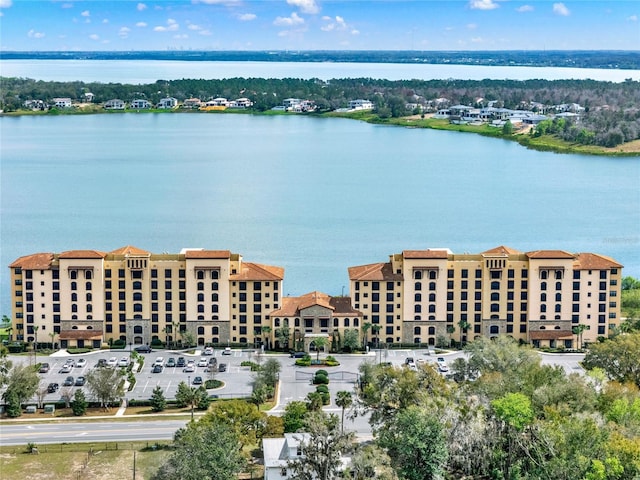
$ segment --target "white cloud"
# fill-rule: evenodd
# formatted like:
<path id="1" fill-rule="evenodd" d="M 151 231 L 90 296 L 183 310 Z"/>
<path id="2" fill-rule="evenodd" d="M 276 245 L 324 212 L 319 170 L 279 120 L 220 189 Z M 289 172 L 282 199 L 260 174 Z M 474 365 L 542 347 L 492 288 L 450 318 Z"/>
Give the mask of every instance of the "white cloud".
<path id="1" fill-rule="evenodd" d="M 473 23 L 470 23 L 466 25 L 467 29 L 472 30 L 476 29 L 477 28 L 477 24 Z"/>
<path id="2" fill-rule="evenodd" d="M 534 7 L 530 5 L 523 5 L 516 9 L 517 12 L 522 13 L 534 11 Z"/>
<path id="3" fill-rule="evenodd" d="M 473 9 L 486 10 L 490 10 L 498 8 L 499 6 L 497 3 L 492 0 L 470 0 L 469 5 L 470 8 Z"/>
<path id="4" fill-rule="evenodd" d="M 123 27 L 119 29 L 118 36 L 121 38 L 128 38 L 129 32 L 130 34 L 131 29 L 127 27 Z"/>
<path id="5" fill-rule="evenodd" d="M 193 3 L 200 3 L 212 5 L 216 5 L 220 4 L 223 5 L 232 6 L 240 4 L 243 0 L 193 0 Z"/>
<path id="6" fill-rule="evenodd" d="M 290 17 L 278 17 L 274 20 L 273 24 L 277 26 L 286 26 L 286 27 L 303 24 L 304 23 L 304 19 L 300 17 L 294 12 L 293 12 Z"/>
<path id="7" fill-rule="evenodd" d="M 168 19 L 167 22 L 167 26 L 157 26 L 152 30 L 159 32 L 176 31 L 179 29 L 179 25 L 177 23 L 174 19 Z"/>
<path id="8" fill-rule="evenodd" d="M 250 13 L 244 13 L 246 14 L 241 14 L 236 17 L 241 21 L 251 21 L 257 18 L 258 17 L 254 14 Z"/>
<path id="9" fill-rule="evenodd" d="M 319 6 L 316 4 L 315 0 L 287 0 L 288 4 L 299 8 L 302 13 L 315 14 L 319 12 L 320 10 Z"/>
<path id="10" fill-rule="evenodd" d="M 137 27 L 143 28 L 148 26 L 149 25 L 145 22 L 138 22 L 134 25 Z"/>
<path id="11" fill-rule="evenodd" d="M 472 44 L 473 43 L 483 43 L 484 41 L 485 40 L 481 37 L 475 37 L 471 39 Z"/>
<path id="12" fill-rule="evenodd" d="M 360 31 L 356 29 L 353 29 L 351 32 L 352 35 L 359 35 L 360 33 Z"/>
<path id="13" fill-rule="evenodd" d="M 12 6 L 12 0 L 0 0 L 0 8 L 8 8 Z"/>
<path id="14" fill-rule="evenodd" d="M 188 37 L 188 35 L 186 34 L 177 34 L 172 37 L 175 39 L 187 39 Z"/>
<path id="15" fill-rule="evenodd" d="M 38 32 L 32 29 L 27 33 L 27 36 L 30 38 L 34 38 L 39 39 L 45 37 L 45 34 L 41 32 Z"/>
<path id="16" fill-rule="evenodd" d="M 100 39 L 99 35 L 95 34 L 91 34 L 90 36 L 89 34 L 89 38 L 96 41 Z"/>
<path id="17" fill-rule="evenodd" d="M 565 16 L 569 16 L 570 12 L 568 8 L 563 4 L 565 3 L 554 3 L 553 6 L 553 12 L 558 15 Z"/>
<path id="18" fill-rule="evenodd" d="M 344 31 L 348 29 L 348 26 L 345 21 L 343 17 L 339 16 L 332 18 L 325 15 L 322 19 L 328 23 L 322 26 L 320 30 L 329 32 L 330 31 Z"/>
<path id="19" fill-rule="evenodd" d="M 81 16 L 86 17 L 90 17 L 90 11 L 88 10 L 84 10 L 86 11 L 81 12 Z"/>
<path id="20" fill-rule="evenodd" d="M 190 30 L 197 31 L 202 29 L 203 28 L 198 25 L 194 24 L 189 24 L 187 28 Z"/>
<path id="21" fill-rule="evenodd" d="M 73 4 L 71 3 L 65 3 L 61 5 L 61 8 L 66 9 L 68 9 L 73 8 Z"/>
<path id="22" fill-rule="evenodd" d="M 203 29 L 198 32 L 199 35 L 206 36 L 211 36 L 213 34 L 210 30 L 206 29 Z"/>
<path id="23" fill-rule="evenodd" d="M 136 8 L 137 8 L 138 11 L 142 11 L 147 9 L 147 5 L 143 3 L 138 3 Z"/>
<path id="24" fill-rule="evenodd" d="M 104 24 L 108 24 L 109 22 L 109 20 L 107 19 L 103 19 L 102 22 Z"/>
<path id="25" fill-rule="evenodd" d="M 628 17 L 627 20 L 635 22 L 638 21 L 638 16 L 636 15 L 632 15 Z"/>

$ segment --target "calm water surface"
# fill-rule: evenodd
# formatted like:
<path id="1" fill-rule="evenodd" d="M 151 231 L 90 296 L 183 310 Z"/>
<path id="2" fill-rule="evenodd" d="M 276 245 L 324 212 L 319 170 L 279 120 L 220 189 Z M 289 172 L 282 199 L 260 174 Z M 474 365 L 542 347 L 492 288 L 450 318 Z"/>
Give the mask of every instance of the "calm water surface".
<path id="1" fill-rule="evenodd" d="M 369 78 L 395 80 L 418 79 L 427 80 L 452 78 L 459 79 L 480 80 L 488 78 L 521 80 L 532 79 L 588 79 L 617 82 L 621 82 L 628 78 L 640 81 L 640 70 L 588 69 L 540 67 L 502 67 L 494 66 L 369 63 L 293 62 L 242 62 L 123 60 L 1 60 L 0 65 L 0 76 L 19 77 L 55 81 L 115 82 L 134 84 L 146 84 L 161 80 L 170 80 L 188 78 L 218 79 L 242 77 L 277 78 L 316 78 L 324 80 L 340 78 Z"/>
<path id="2" fill-rule="evenodd" d="M 388 255 L 404 250 L 447 246 L 455 252 L 478 252 L 503 244 L 523 251 L 556 248 L 574 252 L 589 251 L 610 255 L 625 265 L 625 274 L 640 277 L 640 161 L 636 158 L 619 159 L 545 153 L 526 150 L 515 143 L 468 134 L 379 126 L 349 120 L 286 116 L 273 117 L 221 114 L 111 114 L 82 116 L 0 118 L 1 200 L 1 262 L 4 267 L 21 255 L 43 251 L 57 252 L 72 249 L 112 250 L 128 244 L 155 252 L 176 252 L 185 247 L 228 249 L 243 254 L 245 260 L 285 266 L 285 293 L 296 295 L 317 289 L 333 295 L 348 289 L 347 266 L 388 260 Z M 9 286 L 5 269 L 0 286 L 2 314 L 10 314 Z"/>

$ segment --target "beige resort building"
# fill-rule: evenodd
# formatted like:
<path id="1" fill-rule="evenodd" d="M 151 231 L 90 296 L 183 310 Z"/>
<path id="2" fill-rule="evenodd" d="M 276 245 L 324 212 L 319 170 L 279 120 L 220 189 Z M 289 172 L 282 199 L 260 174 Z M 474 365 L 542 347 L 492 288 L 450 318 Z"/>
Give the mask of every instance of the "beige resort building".
<path id="1" fill-rule="evenodd" d="M 198 345 L 235 345 L 284 347 L 279 331 L 286 326 L 290 332 L 289 347 L 308 350 L 314 339 L 321 336 L 333 341 L 349 329 L 356 329 L 376 346 L 407 344 L 435 344 L 452 340 L 465 342 L 481 336 L 506 335 L 539 346 L 577 347 L 579 341 L 572 328 L 583 324 L 582 342 L 593 342 L 619 325 L 622 266 L 610 258 L 595 253 L 571 253 L 559 250 L 542 250 L 524 253 L 502 246 L 477 254 L 455 254 L 447 249 L 408 250 L 390 256 L 388 262 L 349 267 L 350 296 L 332 296 L 316 291 L 297 297 L 282 297 L 284 268 L 243 261 L 242 256 L 227 250 L 185 249 L 177 254 L 157 254 L 129 246 L 106 253 L 93 250 L 76 250 L 59 253 L 38 253 L 21 257 L 11 264 L 13 335 L 20 340 L 59 343 L 62 348 L 77 346 L 99 347 L 105 342 L 120 340 L 131 346 L 160 342 L 175 343 L 188 331 Z"/>
<path id="2" fill-rule="evenodd" d="M 622 266 L 611 258 L 591 253 L 575 254 L 559 250 L 541 250 L 524 253 L 502 246 L 477 254 L 455 254 L 446 249 L 408 250 L 390 256 L 389 261 L 349 268 L 350 290 L 355 309 L 363 313 L 362 321 L 377 327 L 374 341 L 386 344 L 407 343 L 435 345 L 440 340 L 470 341 L 479 336 L 508 335 L 536 346 L 576 348 L 578 341 L 572 327 L 583 325 L 582 342 L 594 342 L 619 324 Z"/>

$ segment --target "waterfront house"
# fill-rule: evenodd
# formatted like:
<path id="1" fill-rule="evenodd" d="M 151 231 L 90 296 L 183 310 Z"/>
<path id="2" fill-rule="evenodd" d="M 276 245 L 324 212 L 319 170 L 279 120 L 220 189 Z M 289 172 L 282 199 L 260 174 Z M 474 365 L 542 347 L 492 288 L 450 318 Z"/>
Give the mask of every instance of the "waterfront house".
<path id="1" fill-rule="evenodd" d="M 202 104 L 201 100 L 198 98 L 190 98 L 183 101 L 182 108 L 189 109 L 199 109 Z"/>
<path id="2" fill-rule="evenodd" d="M 157 106 L 157 108 L 162 109 L 172 109 L 177 107 L 178 105 L 178 101 L 176 98 L 172 97 L 165 97 L 160 100 Z"/>
<path id="3" fill-rule="evenodd" d="M 136 109 L 140 110 L 141 109 L 147 109 L 151 108 L 151 104 L 148 100 L 142 99 L 136 99 L 131 102 L 130 107 L 132 109 Z"/>
<path id="4" fill-rule="evenodd" d="M 108 110 L 124 110 L 125 108 L 125 103 L 123 100 L 117 99 L 112 99 L 104 103 L 104 108 Z"/>
<path id="5" fill-rule="evenodd" d="M 349 101 L 349 106 L 347 107 L 351 110 L 371 110 L 375 107 L 371 101 L 362 99 L 355 99 L 357 100 L 353 100 Z"/>
<path id="6" fill-rule="evenodd" d="M 54 106 L 58 108 L 69 108 L 72 106 L 72 102 L 70 98 L 54 98 L 53 101 Z"/>

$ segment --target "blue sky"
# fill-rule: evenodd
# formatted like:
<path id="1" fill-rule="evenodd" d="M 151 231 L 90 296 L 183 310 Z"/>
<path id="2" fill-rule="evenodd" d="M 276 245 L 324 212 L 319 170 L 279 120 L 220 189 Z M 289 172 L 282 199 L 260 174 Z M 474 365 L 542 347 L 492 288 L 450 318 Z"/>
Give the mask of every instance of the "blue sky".
<path id="1" fill-rule="evenodd" d="M 0 49 L 26 51 L 82 50 L 162 50 L 173 49 L 196 50 L 502 50 L 604 49 L 640 50 L 640 0 L 619 1 L 481 0 L 170 0 L 147 1 L 129 0 L 0 0 Z"/>

